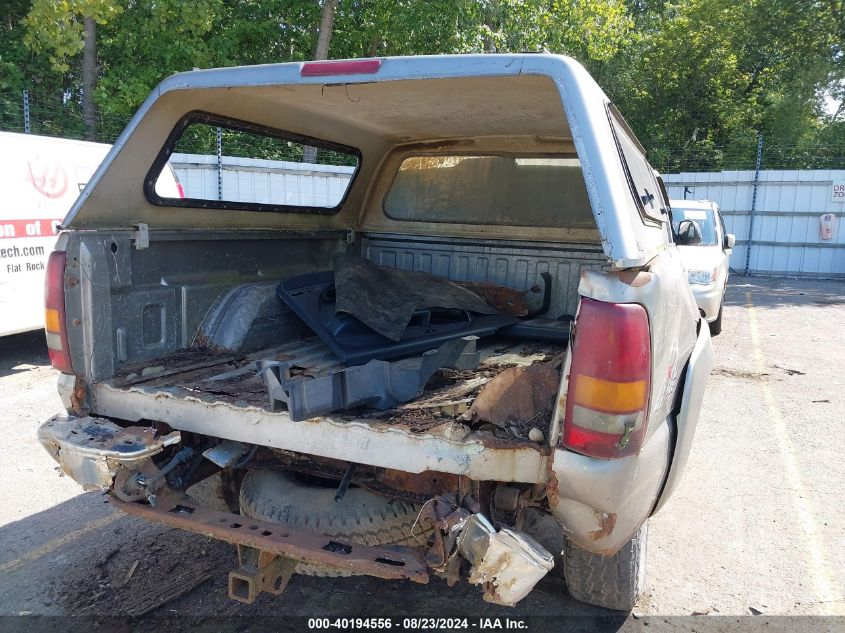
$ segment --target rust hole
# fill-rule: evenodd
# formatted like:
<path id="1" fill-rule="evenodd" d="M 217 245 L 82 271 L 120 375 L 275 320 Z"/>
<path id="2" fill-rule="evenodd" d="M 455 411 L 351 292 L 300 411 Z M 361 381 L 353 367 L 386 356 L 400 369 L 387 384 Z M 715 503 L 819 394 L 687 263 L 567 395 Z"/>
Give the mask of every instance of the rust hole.
<path id="1" fill-rule="evenodd" d="M 403 561 L 397 561 L 383 557 L 375 558 L 375 562 L 389 565 L 393 566 L 402 567 L 407 564 Z"/>
<path id="2" fill-rule="evenodd" d="M 180 505 L 176 505 L 176 506 L 168 512 L 179 514 L 186 515 L 191 515 L 196 510 L 193 508 L 188 506 Z"/>
<path id="3" fill-rule="evenodd" d="M 234 523 L 230 524 L 231 529 L 232 528 L 236 528 L 235 529 L 243 527 L 242 526 L 242 524 L 237 523 Z"/>
<path id="4" fill-rule="evenodd" d="M 261 535 L 267 537 L 265 536 L 269 536 L 273 534 L 271 531 L 265 530 L 261 532 Z"/>
<path id="5" fill-rule="evenodd" d="M 327 544 L 322 547 L 323 550 L 328 551 L 334 553 L 345 555 L 349 555 L 353 548 L 349 545 L 333 541 L 329 541 Z"/>

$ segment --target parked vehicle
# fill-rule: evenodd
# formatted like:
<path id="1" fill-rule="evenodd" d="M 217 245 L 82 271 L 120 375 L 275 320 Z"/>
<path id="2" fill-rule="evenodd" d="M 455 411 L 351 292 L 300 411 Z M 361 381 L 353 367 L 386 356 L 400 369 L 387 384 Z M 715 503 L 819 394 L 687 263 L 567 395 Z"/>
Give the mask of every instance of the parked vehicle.
<path id="1" fill-rule="evenodd" d="M 684 471 L 713 357 L 709 333 L 697 310 L 672 234 L 665 191 L 624 119 L 581 65 L 569 58 L 551 55 L 482 55 L 324 61 L 188 72 L 164 81 L 140 109 L 74 206 L 50 261 L 47 284 L 48 336 L 67 413 L 43 423 L 38 437 L 66 473 L 88 489 L 109 491 L 111 503 L 125 512 L 237 544 L 240 566 L 229 577 L 230 596 L 249 603 L 261 592 L 282 593 L 292 573 L 363 574 L 426 583 L 432 574 L 482 585 L 485 599 L 512 606 L 553 566 L 553 541 L 565 537 L 562 570 L 572 597 L 614 609 L 630 609 L 643 585 L 647 520 L 667 502 Z M 156 184 L 172 153 L 214 155 L 217 137 L 251 168 L 250 200 L 243 201 L 236 182 L 202 198 L 168 196 Z M 319 196 L 266 179 L 259 161 L 313 160 L 313 176 L 346 168 L 343 184 Z M 550 517 L 554 532 L 528 533 L 528 515 Z"/>
<path id="2" fill-rule="evenodd" d="M 0 336 L 35 330 L 44 328 L 44 281 L 48 258 L 55 244 L 61 221 L 109 150 L 111 145 L 35 135 L 0 132 L 0 183 L 4 196 L 0 211 Z M 175 192 L 176 183 L 168 171 L 169 178 L 163 178 L 160 186 L 164 191 Z"/>
<path id="3" fill-rule="evenodd" d="M 0 132 L 0 186 L 4 194 L 0 214 L 0 336 L 44 328 L 44 278 L 47 260 L 55 244 L 59 225 L 80 192 L 109 149 L 108 145 L 31 135 Z"/>
<path id="4" fill-rule="evenodd" d="M 707 200 L 670 200 L 673 217 L 673 227 L 676 233 L 676 239 L 694 296 L 700 312 L 709 324 L 711 335 L 718 335 L 722 328 L 723 305 L 729 274 L 729 260 L 735 241 L 734 235 L 727 233 L 717 203 Z"/>

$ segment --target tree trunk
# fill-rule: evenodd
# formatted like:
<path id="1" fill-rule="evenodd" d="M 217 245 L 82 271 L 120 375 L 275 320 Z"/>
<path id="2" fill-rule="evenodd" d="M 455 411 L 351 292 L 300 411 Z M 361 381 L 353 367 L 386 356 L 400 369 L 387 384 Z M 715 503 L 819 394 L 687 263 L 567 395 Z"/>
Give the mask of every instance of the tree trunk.
<path id="1" fill-rule="evenodd" d="M 496 9 L 491 2 L 486 8 L 485 7 L 483 22 L 488 30 L 483 39 L 483 48 L 485 53 L 492 53 L 496 52 L 494 47 L 493 36 L 495 25 L 494 13 Z"/>
<path id="2" fill-rule="evenodd" d="M 317 43 L 314 56 L 314 60 L 323 60 L 328 59 L 328 55 L 335 17 L 336 8 L 339 0 L 324 0 L 323 3 Z"/>
<path id="3" fill-rule="evenodd" d="M 314 55 L 314 60 L 323 60 L 328 59 L 328 54 L 338 0 L 323 0 L 320 25 Z M 316 163 L 317 157 L 317 148 L 310 146 L 304 146 L 303 151 L 303 163 Z"/>
<path id="4" fill-rule="evenodd" d="M 96 21 L 91 17 L 85 17 L 83 24 L 83 38 L 84 36 L 82 67 L 82 79 L 83 89 L 82 98 L 83 120 L 86 131 L 86 139 L 95 141 L 97 133 L 97 125 L 96 110 L 94 102 L 94 93 L 96 85 L 97 66 L 96 45 Z"/>

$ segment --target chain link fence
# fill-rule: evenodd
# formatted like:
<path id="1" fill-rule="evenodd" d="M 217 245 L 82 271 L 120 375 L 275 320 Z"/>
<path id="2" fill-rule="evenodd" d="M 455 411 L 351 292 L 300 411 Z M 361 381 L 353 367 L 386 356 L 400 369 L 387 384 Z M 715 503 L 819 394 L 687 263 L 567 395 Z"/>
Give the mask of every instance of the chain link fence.
<path id="1" fill-rule="evenodd" d="M 834 186 L 845 187 L 845 144 L 787 143 L 749 131 L 748 137 L 723 148 L 705 140 L 648 147 L 650 163 L 664 175 L 671 198 L 712 199 L 720 205 L 728 230 L 737 236 L 731 267 L 758 274 L 845 277 L 845 202 L 830 197 Z M 173 165 L 189 189 L 203 190 L 203 197 L 222 199 L 227 178 L 244 178 L 256 170 L 241 174 L 236 165 L 228 167 L 223 158 L 237 163 L 239 157 L 258 159 L 274 165 L 275 171 L 298 174 L 303 169 L 287 167 L 292 163 L 319 163 L 338 166 L 338 179 L 348 178 L 350 167 L 358 161 L 355 157 L 280 139 L 254 136 L 210 125 L 185 135 L 175 149 L 183 164 Z M 0 90 L 0 130 L 77 139 L 87 138 L 78 95 L 61 95 L 36 89 L 23 93 Z M 99 114 L 94 140 L 111 144 L 129 121 L 130 116 Z M 821 216 L 830 217 L 833 229 L 828 237 L 819 237 Z"/>
<path id="2" fill-rule="evenodd" d="M 77 93 L 48 91 L 35 87 L 27 91 L 0 91 L 0 130 L 112 143 L 127 124 L 132 115 L 98 113 L 94 138 L 88 138 L 82 115 L 81 98 Z M 753 170 L 758 167 L 757 160 L 759 136 L 750 131 L 748 137 L 723 147 L 706 140 L 686 141 L 670 144 L 647 146 L 650 163 L 661 173 L 702 172 Z M 759 168 L 765 170 L 788 169 L 845 169 L 845 143 L 804 143 L 784 142 L 775 138 L 764 138 Z M 224 131 L 224 143 L 236 156 L 242 153 L 234 134 L 227 139 Z M 288 160 L 302 160 L 301 150 L 292 146 Z"/>
<path id="3" fill-rule="evenodd" d="M 751 132 L 747 138 L 725 147 L 705 142 L 685 143 L 669 146 L 656 146 L 648 148 L 649 159 L 653 166 L 662 173 L 738 171 L 759 169 L 770 170 L 798 170 L 845 169 L 845 144 L 832 144 L 783 142 L 775 138 L 763 138 Z M 758 148 L 761 152 L 759 167 L 757 163 Z"/>

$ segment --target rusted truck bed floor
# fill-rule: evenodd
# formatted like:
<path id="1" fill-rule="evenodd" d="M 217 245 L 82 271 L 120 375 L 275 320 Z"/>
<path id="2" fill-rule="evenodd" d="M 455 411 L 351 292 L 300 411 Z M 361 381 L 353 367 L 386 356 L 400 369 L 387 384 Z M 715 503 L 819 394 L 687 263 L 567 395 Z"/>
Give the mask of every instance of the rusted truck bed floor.
<path id="1" fill-rule="evenodd" d="M 202 348 L 184 350 L 145 365 L 125 368 L 111 383 L 113 387 L 154 392 L 164 389 L 191 394 L 240 407 L 249 406 L 270 409 L 268 392 L 255 371 L 255 362 L 261 360 L 287 361 L 293 363 L 293 374 L 312 376 L 337 370 L 345 367 L 317 337 L 311 337 L 246 355 L 220 352 Z M 412 431 L 421 433 L 450 421 L 454 421 L 469 408 L 479 392 L 492 378 L 509 368 L 549 361 L 559 356 L 566 349 L 558 344 L 539 342 L 522 342 L 511 339 L 492 337 L 478 342 L 481 361 L 479 368 L 474 370 L 441 369 L 432 378 L 419 398 L 390 410 L 381 411 L 365 408 L 338 412 L 332 416 L 338 419 L 367 418 L 390 424 L 402 424 Z"/>

